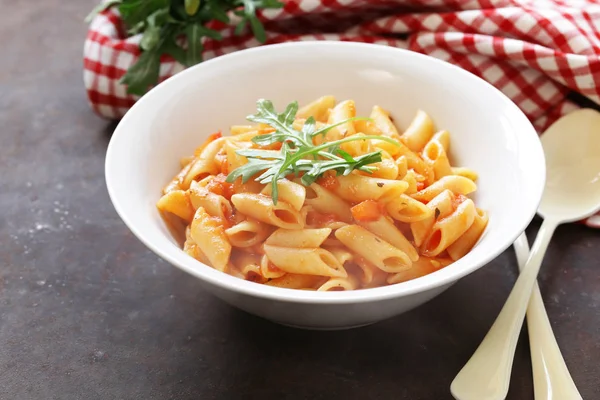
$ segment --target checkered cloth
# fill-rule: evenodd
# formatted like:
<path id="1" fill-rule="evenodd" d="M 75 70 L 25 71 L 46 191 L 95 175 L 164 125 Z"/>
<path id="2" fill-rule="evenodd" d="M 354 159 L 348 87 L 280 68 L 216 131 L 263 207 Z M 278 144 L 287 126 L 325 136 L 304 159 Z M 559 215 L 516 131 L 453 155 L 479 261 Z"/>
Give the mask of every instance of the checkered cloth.
<path id="1" fill-rule="evenodd" d="M 267 32 L 267 44 L 313 40 L 339 40 L 382 44 L 417 51 L 455 64 L 490 82 L 516 103 L 540 132 L 561 116 L 579 107 L 567 97 L 574 92 L 600 105 L 600 0 L 284 0 L 285 6 L 281 9 L 258 12 Z M 140 36 L 127 37 L 117 10 L 113 8 L 96 16 L 91 23 L 84 48 L 84 81 L 91 107 L 101 116 L 112 119 L 121 118 L 138 98 L 126 93 L 126 87 L 119 83 L 119 79 L 138 57 Z M 249 31 L 239 36 L 234 35 L 235 15 L 230 26 L 216 22 L 210 27 L 221 32 L 223 41 L 205 38 L 203 58 L 208 59 L 239 50 L 261 45 Z M 161 82 L 185 68 L 171 58 L 164 56 L 160 70 Z M 600 215 L 586 220 L 588 225 L 600 228 Z"/>

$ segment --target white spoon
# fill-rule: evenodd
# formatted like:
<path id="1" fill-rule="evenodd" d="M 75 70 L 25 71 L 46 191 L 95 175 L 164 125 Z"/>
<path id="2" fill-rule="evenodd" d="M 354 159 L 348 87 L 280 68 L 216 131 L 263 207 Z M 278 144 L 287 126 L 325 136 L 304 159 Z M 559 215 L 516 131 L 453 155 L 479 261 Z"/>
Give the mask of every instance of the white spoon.
<path id="1" fill-rule="evenodd" d="M 575 385 L 563 358 L 553 333 L 544 305 L 537 282 L 534 286 L 527 310 L 527 319 L 534 386 L 534 398 L 538 400 L 559 400 L 563 399 L 576 400 L 581 400 L 582 398 Z M 529 246 L 526 235 L 523 233 L 514 243 L 519 269 L 523 268 L 529 255 Z"/>
<path id="2" fill-rule="evenodd" d="M 508 392 L 511 369 L 518 337 L 542 260 L 555 228 L 562 223 L 577 221 L 593 214 L 600 209 L 600 113 L 588 108 L 571 113 L 557 121 L 543 134 L 541 139 L 546 159 L 547 177 L 544 193 L 538 212 L 544 219 L 526 263 L 505 304 L 488 333 L 471 358 L 457 375 L 451 385 L 452 395 L 459 400 L 504 400 Z M 571 397 L 556 397 L 552 394 L 547 399 L 571 399 Z"/>

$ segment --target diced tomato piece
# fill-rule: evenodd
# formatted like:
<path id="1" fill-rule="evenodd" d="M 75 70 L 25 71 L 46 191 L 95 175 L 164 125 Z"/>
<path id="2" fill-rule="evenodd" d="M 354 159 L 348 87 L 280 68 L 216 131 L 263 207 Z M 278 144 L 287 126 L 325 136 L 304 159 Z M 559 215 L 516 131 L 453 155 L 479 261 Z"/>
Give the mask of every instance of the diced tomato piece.
<path id="1" fill-rule="evenodd" d="M 222 137 L 222 135 L 221 130 L 210 135 L 209 136 L 205 142 L 195 150 L 194 155 L 194 156 L 198 156 L 206 147 L 207 145 L 213 141 Z"/>
<path id="2" fill-rule="evenodd" d="M 360 203 L 359 203 L 351 208 L 351 212 L 353 217 L 356 221 L 365 222 L 378 220 L 382 214 L 381 208 L 377 202 L 373 200 L 366 200 Z"/>
<path id="3" fill-rule="evenodd" d="M 333 190 L 339 187 L 339 183 L 337 179 L 333 176 L 332 175 L 328 175 L 318 179 L 317 182 L 320 185 L 324 188 L 328 190 Z"/>
<path id="4" fill-rule="evenodd" d="M 310 211 L 307 216 L 307 224 L 314 226 L 324 226 L 333 222 L 338 221 L 338 217 L 334 214 L 326 213 L 321 213 L 314 211 Z"/>
<path id="5" fill-rule="evenodd" d="M 417 191 L 419 191 L 425 188 L 425 182 L 417 182 L 416 185 Z"/>
<path id="6" fill-rule="evenodd" d="M 455 209 L 463 202 L 467 199 L 467 197 L 461 194 L 458 194 L 454 199 L 452 204 L 453 208 L 454 209 Z"/>
<path id="7" fill-rule="evenodd" d="M 221 195 L 229 200 L 234 193 L 234 188 L 232 183 L 226 182 L 226 175 L 222 173 L 211 180 L 206 187 L 209 191 L 215 194 Z"/>

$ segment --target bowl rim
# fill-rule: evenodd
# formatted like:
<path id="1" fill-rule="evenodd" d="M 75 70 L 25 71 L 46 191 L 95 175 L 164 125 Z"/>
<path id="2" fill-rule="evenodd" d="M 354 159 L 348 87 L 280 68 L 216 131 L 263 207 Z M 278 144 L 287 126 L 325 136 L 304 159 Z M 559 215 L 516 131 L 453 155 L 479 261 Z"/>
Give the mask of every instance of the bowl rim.
<path id="1" fill-rule="evenodd" d="M 266 45 L 238 51 L 211 59 L 182 71 L 155 86 L 137 101 L 119 122 L 113 133 L 107 149 L 105 161 L 105 180 L 109 196 L 118 215 L 133 234 L 151 251 L 174 266 L 210 284 L 226 290 L 255 297 L 283 302 L 325 304 L 341 304 L 373 302 L 407 296 L 450 285 L 486 265 L 507 249 L 525 230 L 536 214 L 544 189 L 546 173 L 544 152 L 535 128 L 520 109 L 501 91 L 483 79 L 453 64 L 421 53 L 380 44 L 350 42 L 310 40 L 312 41 L 292 42 Z M 291 47 L 302 48 L 314 48 L 315 46 L 323 48 L 336 47 L 356 51 L 356 55 L 366 51 L 388 52 L 391 57 L 411 57 L 422 62 L 432 63 L 468 80 L 475 80 L 491 89 L 506 104 L 507 108 L 521 116 L 527 132 L 519 132 L 519 138 L 523 135 L 535 135 L 536 141 L 532 148 L 527 148 L 533 158 L 544 162 L 539 171 L 541 175 L 536 187 L 530 187 L 531 195 L 527 204 L 531 208 L 524 219 L 511 229 L 511 234 L 483 257 L 463 266 L 444 276 L 438 276 L 435 272 L 416 279 L 396 284 L 372 288 L 348 291 L 322 292 L 275 287 L 244 280 L 217 270 L 190 257 L 181 250 L 177 255 L 155 244 L 127 215 L 112 184 L 111 166 L 115 163 L 115 149 L 119 144 L 122 131 L 133 114 L 146 103 L 159 96 L 163 90 L 173 82 L 183 80 L 200 69 L 211 68 L 221 63 L 236 62 L 236 59 L 255 56 L 261 53 L 279 52 Z M 461 263 L 461 258 L 452 264 Z M 185 260 L 181 256 L 189 258 L 189 262 Z"/>

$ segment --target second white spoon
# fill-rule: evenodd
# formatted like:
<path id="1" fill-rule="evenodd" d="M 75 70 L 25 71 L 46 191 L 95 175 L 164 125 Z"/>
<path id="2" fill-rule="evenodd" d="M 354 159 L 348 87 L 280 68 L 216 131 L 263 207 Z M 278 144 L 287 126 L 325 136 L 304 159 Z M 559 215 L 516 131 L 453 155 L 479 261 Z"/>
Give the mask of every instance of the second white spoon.
<path id="1" fill-rule="evenodd" d="M 553 333 L 552 328 L 545 309 L 538 285 L 535 283 L 527 310 L 527 321 L 534 385 L 534 396 L 536 400 L 560 400 L 564 399 L 575 400 L 581 400 L 582 398 L 575 385 L 566 365 Z M 523 233 L 514 244 L 518 264 L 520 271 L 524 266 L 530 251 L 526 235 Z"/>

